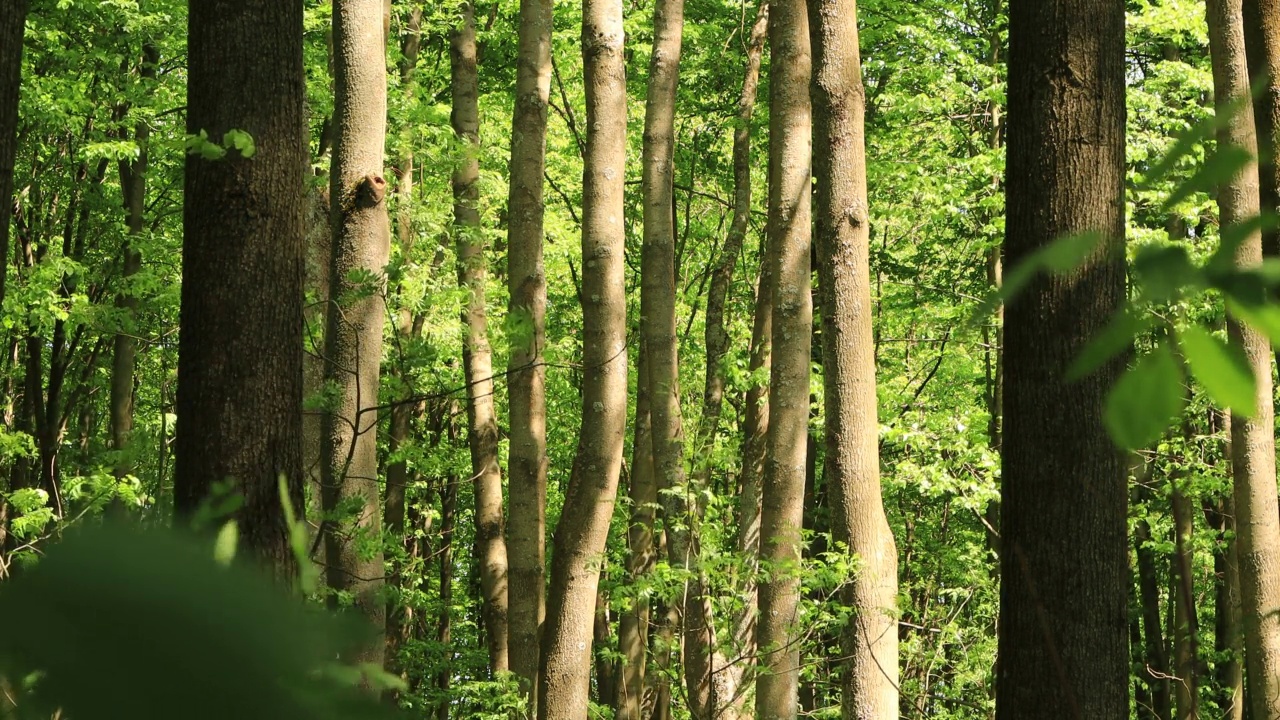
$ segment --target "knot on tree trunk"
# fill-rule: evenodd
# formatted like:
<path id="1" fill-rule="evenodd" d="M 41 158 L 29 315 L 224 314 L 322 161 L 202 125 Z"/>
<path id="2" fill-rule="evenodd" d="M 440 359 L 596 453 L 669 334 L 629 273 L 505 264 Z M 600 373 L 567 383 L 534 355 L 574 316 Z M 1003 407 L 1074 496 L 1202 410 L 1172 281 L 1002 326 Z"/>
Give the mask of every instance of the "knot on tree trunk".
<path id="1" fill-rule="evenodd" d="M 364 177 L 356 188 L 355 199 L 355 207 L 360 208 L 371 208 L 376 206 L 384 199 L 387 184 L 384 178 L 375 174 L 369 174 Z"/>

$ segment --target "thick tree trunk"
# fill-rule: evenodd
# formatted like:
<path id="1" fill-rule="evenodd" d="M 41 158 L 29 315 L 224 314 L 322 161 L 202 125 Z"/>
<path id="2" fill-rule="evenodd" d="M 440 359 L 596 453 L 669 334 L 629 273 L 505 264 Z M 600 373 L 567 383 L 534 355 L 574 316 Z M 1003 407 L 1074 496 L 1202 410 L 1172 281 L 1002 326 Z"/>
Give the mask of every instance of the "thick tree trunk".
<path id="1" fill-rule="evenodd" d="M 546 283 L 542 254 L 544 206 L 543 191 L 547 118 L 551 71 L 552 0 L 521 0 L 516 77 L 516 99 L 513 114 L 509 173 L 507 274 L 509 291 L 508 317 L 519 319 L 524 332 L 509 334 L 511 344 L 508 368 L 509 427 L 509 523 L 507 528 L 510 603 L 508 625 L 511 670 L 520 678 L 521 687 L 531 694 L 531 707 L 537 707 L 540 632 L 545 612 L 545 512 L 547 465 L 543 353 Z"/>
<path id="2" fill-rule="evenodd" d="M 869 227 L 864 126 L 865 100 L 858 40 L 856 0 L 809 0 L 814 64 L 814 165 L 817 184 L 816 239 L 821 294 L 826 457 L 833 537 L 859 559 L 859 571 L 844 587 L 841 598 L 853 613 L 842 633 L 841 650 L 846 666 L 842 675 L 842 716 L 848 720 L 890 720 L 898 716 L 897 552 L 881 498 L 878 450 L 879 439 L 869 258 Z"/>
<path id="3" fill-rule="evenodd" d="M 1124 223 L 1125 123 L 1125 7 L 1109 0 L 1011 0 L 1005 262 L 1015 268 L 1031 253 L 1065 235 L 1094 231 L 1105 237 L 1103 248 L 1070 274 L 1037 277 L 1006 309 L 1002 509 L 1001 603 L 997 719 L 1040 718 L 1049 707 L 1060 717 L 1081 720 L 1128 717 L 1127 473 L 1124 459 L 1102 425 L 1103 401 L 1125 364 L 1124 353 L 1082 381 L 1065 381 L 1065 370 L 1125 300 Z"/>
<path id="4" fill-rule="evenodd" d="M 1215 681 L 1217 686 L 1218 708 L 1223 711 L 1223 720 L 1243 720 L 1245 708 L 1243 681 L 1243 639 L 1241 629 L 1241 618 L 1238 557 L 1234 526 L 1234 515 L 1230 496 L 1224 496 L 1205 507 L 1206 519 L 1217 535 L 1214 556 L 1214 568 L 1216 583 L 1214 598 L 1215 640 L 1215 652 L 1220 659 L 1216 664 Z"/>
<path id="5" fill-rule="evenodd" d="M 1231 342 L 1246 353 L 1257 381 L 1257 411 L 1253 418 L 1232 417 L 1232 440 L 1235 510 L 1249 699 L 1255 719 L 1280 717 L 1280 510 L 1277 499 L 1272 392 L 1272 355 L 1265 335 L 1229 317 L 1228 332 Z M 1280 201 L 1280 162 L 1274 160 L 1280 137 L 1280 0 L 1244 0 L 1241 5 L 1243 42 L 1250 79 L 1267 83 L 1252 105 L 1256 133 L 1250 133 L 1247 114 L 1240 112 L 1225 129 L 1226 142 L 1247 149 L 1255 148 L 1266 161 L 1259 167 L 1257 188 L 1252 187 L 1251 171 L 1242 172 L 1219 196 L 1222 227 L 1252 216 L 1258 211 L 1275 212 Z M 1223 9 L 1218 17 L 1223 29 L 1210 35 L 1227 40 L 1213 59 L 1218 102 L 1230 102 L 1248 91 L 1239 74 L 1238 37 L 1231 9 Z M 1236 251 L 1236 267 L 1249 268 L 1261 262 L 1263 256 L 1280 254 L 1280 236 L 1272 230 L 1262 237 L 1250 236 Z"/>
<path id="6" fill-rule="evenodd" d="M 236 150 L 213 162 L 191 153 L 186 159 L 182 290 L 177 405 L 180 427 L 176 440 L 175 508 L 180 516 L 189 518 L 207 497 L 214 484 L 233 477 L 245 500 L 237 515 L 242 543 L 287 576 L 295 566 L 278 490 L 278 477 L 285 476 L 292 504 L 302 507 L 301 409 L 302 385 L 303 216 L 302 193 L 306 155 L 303 114 L 302 9 L 301 4 L 214 0 L 194 0 L 189 4 L 187 131 L 220 140 L 228 130 L 239 129 L 253 136 L 258 153 L 245 159 Z"/>
<path id="7" fill-rule="evenodd" d="M 580 717 L 587 706 L 592 653 L 592 616 L 599 576 L 599 557 L 605 548 L 621 466 L 627 405 L 626 299 L 624 277 L 624 186 L 626 155 L 626 88 L 623 43 L 622 5 L 620 0 L 584 0 L 582 38 L 588 130 L 583 169 L 582 276 L 583 321 L 582 422 L 578 447 L 555 536 L 546 625 L 543 635 L 538 698 L 538 720 L 557 720 Z"/>
<path id="8" fill-rule="evenodd" d="M 336 591 L 351 592 L 358 610 L 382 632 L 385 622 L 385 605 L 381 593 L 385 572 L 382 551 L 359 551 L 361 543 L 381 536 L 381 516 L 377 454 L 377 409 L 385 305 L 383 297 L 384 271 L 389 255 L 389 232 L 383 164 L 386 106 L 386 75 L 382 0 L 334 0 L 333 23 L 336 134 L 330 177 L 330 195 L 333 241 L 329 283 L 331 300 L 325 336 L 325 381 L 336 390 L 336 401 L 322 416 L 323 460 L 321 464 L 324 508 L 330 514 L 341 508 L 357 508 L 354 517 L 338 519 L 325 535 L 328 585 Z M 380 638 L 355 651 L 352 659 L 382 665 L 385 643 Z"/>
<path id="9" fill-rule="evenodd" d="M 9 247 L 14 171 L 16 158 L 18 111 L 25 24 L 28 8 L 28 0 L 8 0 L 0 5 L 0 265 L 6 269 L 0 272 L 0 301 L 3 301 L 6 286 L 5 277 L 10 256 Z"/>
<path id="10" fill-rule="evenodd" d="M 759 584 L 757 639 L 762 668 L 756 683 L 756 716 L 761 720 L 794 719 L 797 714 L 800 664 L 798 614 L 800 587 L 801 534 L 810 400 L 810 353 L 812 329 L 812 307 L 810 270 L 811 62 L 805 0 L 773 0 L 768 38 L 771 47 L 769 249 L 773 277 L 772 356 L 767 457 L 762 492 L 760 558 L 768 573 Z"/>
<path id="11" fill-rule="evenodd" d="M 498 460 L 498 425 L 495 411 L 492 354 L 488 343 L 486 297 L 487 269 L 479 210 L 479 131 L 478 76 L 473 4 L 462 5 L 462 24 L 451 33 L 452 125 L 464 153 L 453 170 L 454 226 L 459 285 L 469 293 L 462 315 L 464 336 L 463 351 L 468 400 L 468 435 L 474 488 L 477 562 L 481 583 L 483 621 L 488 648 L 490 671 L 495 674 L 508 671 L 507 602 L 507 553 L 503 531 L 503 495 L 501 471 Z"/>
<path id="12" fill-rule="evenodd" d="M 648 356 L 645 342 L 642 337 L 639 341 L 637 368 L 637 387 L 632 455 L 629 482 L 630 518 L 628 532 L 627 578 L 634 587 L 651 572 L 656 562 L 654 535 L 655 507 L 658 497 L 651 443 Z M 619 620 L 618 643 L 622 658 L 614 700 L 615 720 L 641 720 L 648 656 L 647 651 L 650 611 L 648 597 L 634 597 L 631 607 L 624 609 Z"/>

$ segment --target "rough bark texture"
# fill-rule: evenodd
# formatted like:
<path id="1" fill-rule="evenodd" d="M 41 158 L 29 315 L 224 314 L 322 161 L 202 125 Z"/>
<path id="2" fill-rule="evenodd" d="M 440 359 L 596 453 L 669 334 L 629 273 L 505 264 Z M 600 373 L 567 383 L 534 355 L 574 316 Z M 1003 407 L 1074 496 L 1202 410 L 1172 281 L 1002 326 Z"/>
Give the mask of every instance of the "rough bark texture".
<path id="1" fill-rule="evenodd" d="M 386 75 L 382 0 L 334 0 L 333 25 L 336 133 L 330 177 L 331 218 L 333 241 L 330 269 L 330 302 L 325 340 L 325 381 L 336 390 L 336 400 L 322 417 L 322 486 L 325 512 L 332 513 L 340 507 L 357 507 L 354 517 L 335 519 L 325 536 L 328 584 L 333 590 L 352 593 L 357 608 L 381 633 L 385 623 L 385 605 L 380 593 L 385 572 L 382 551 L 358 550 L 362 539 L 379 537 L 381 530 L 377 452 L 377 408 L 385 306 L 383 298 L 384 272 L 389 253 L 389 229 L 382 164 L 386 109 Z M 353 659 L 382 665 L 385 647 L 381 638 L 355 651 Z"/>
<path id="2" fill-rule="evenodd" d="M 1277 500 L 1272 394 L 1272 356 L 1266 337 L 1239 322 L 1230 322 L 1228 329 L 1230 340 L 1244 351 L 1257 379 L 1258 411 L 1251 420 L 1237 415 L 1232 420 L 1234 491 L 1245 648 L 1246 675 L 1249 680 L 1249 701 L 1255 718 L 1280 717 L 1280 511 Z M 1275 213 L 1280 196 L 1280 164 L 1273 155 L 1280 144 L 1280 12 L 1278 0 L 1246 0 L 1241 4 L 1243 36 L 1250 79 L 1265 83 L 1253 103 L 1254 139 L 1259 156 L 1268 160 L 1259 166 L 1257 196 L 1261 210 Z M 1275 230 L 1258 239 L 1250 236 L 1236 251 L 1237 267 L 1250 267 L 1260 263 L 1263 255 L 1275 256 L 1280 248 Z M 1231 216 L 1238 221 L 1256 213 L 1247 169 L 1236 181 L 1236 190 L 1220 194 L 1219 204 L 1234 203 Z M 1249 133 L 1239 112 L 1230 141 L 1247 149 L 1251 147 Z M 1238 54 L 1230 61 L 1232 79 L 1238 83 L 1239 61 Z M 1219 81 L 1219 57 L 1214 57 L 1215 87 Z M 1222 209 L 1222 225 L 1227 225 L 1228 210 Z"/>
<path id="3" fill-rule="evenodd" d="M 545 613 L 545 507 L 547 470 L 544 371 L 542 363 L 546 301 L 546 281 L 542 255 L 544 210 L 543 193 L 547 118 L 551 72 L 552 0 L 521 0 L 516 77 L 516 97 L 512 124 L 508 200 L 507 273 L 509 288 L 508 317 L 520 319 L 525 333 L 511 333 L 508 384 L 510 438 L 508 460 L 510 507 L 507 531 L 510 601 L 508 625 L 511 670 L 520 678 L 522 688 L 531 693 L 531 707 L 537 707 L 540 631 Z"/>
<path id="4" fill-rule="evenodd" d="M 8 0 L 0 5 L 0 258 L 8 266 L 14 168 L 16 156 L 18 111 L 25 24 L 28 8 L 28 0 Z M 0 302 L 4 298 L 6 272 L 0 272 Z"/>
<path id="5" fill-rule="evenodd" d="M 807 451 L 812 310 L 810 266 L 811 68 L 808 22 L 805 0 L 775 0 L 771 5 L 769 36 L 772 66 L 770 71 L 769 248 L 773 276 L 772 359 L 766 469 L 763 477 L 760 554 L 764 575 L 759 585 L 757 639 L 762 669 L 756 683 L 756 716 L 761 720 L 793 719 L 797 715 L 800 654 L 797 610 L 800 597 L 801 534 Z"/>
<path id="6" fill-rule="evenodd" d="M 651 572 L 656 562 L 654 535 L 655 506 L 658 498 L 651 443 L 648 356 L 645 343 L 642 337 L 639 342 L 637 369 L 637 385 L 632 456 L 629 481 L 630 521 L 628 532 L 627 578 L 635 585 Z M 618 630 L 618 650 L 623 656 L 614 698 L 615 720 L 641 720 L 645 685 L 650 608 L 647 598 L 638 597 L 621 613 Z"/>
<path id="7" fill-rule="evenodd" d="M 459 285 L 469 293 L 462 315 L 463 334 L 463 356 L 467 389 L 468 434 L 475 502 L 476 550 L 481 587 L 483 619 L 491 673 L 508 670 L 507 603 L 507 553 L 503 531 L 503 495 L 501 470 L 498 460 L 498 427 L 495 409 L 492 357 L 487 334 L 486 286 L 488 272 L 479 212 L 479 125 L 477 56 L 473 6 L 468 2 L 461 7 L 462 21 L 451 36 L 452 126 L 464 150 L 452 174 L 454 202 L 454 227 Z"/>
<path id="8" fill-rule="evenodd" d="M 186 157 L 182 294 L 178 368 L 175 506 L 179 516 L 190 517 L 208 496 L 213 485 L 231 476 L 246 500 L 237 514 L 242 544 L 287 575 L 295 568 L 278 491 L 278 478 L 284 475 L 294 507 L 302 505 L 301 412 L 302 383 L 303 179 L 306 156 L 303 114 L 302 9 L 301 4 L 214 0 L 193 0 L 189 5 L 187 131 L 220 140 L 227 131 L 238 128 L 254 137 L 258 152 L 249 160 L 232 151 L 216 162 L 192 153 Z"/>
<path id="9" fill-rule="evenodd" d="M 891 720 L 898 717 L 897 550 L 884 512 L 880 487 L 877 404 L 869 257 L 869 227 L 864 126 L 865 98 L 858 41 L 856 0 L 808 0 L 813 46 L 814 173 L 816 178 L 816 241 L 822 309 L 822 332 L 826 433 L 825 474 L 833 538 L 859 559 L 859 570 L 841 592 L 841 599 L 853 612 L 841 635 L 841 650 L 846 663 L 842 676 L 842 717 L 848 720 Z"/>
<path id="10" fill-rule="evenodd" d="M 538 720 L 580 719 L 588 705 L 592 649 L 592 624 L 601 558 L 607 538 L 621 466 L 627 405 L 626 299 L 624 277 L 624 185 L 626 154 L 626 90 L 623 45 L 622 5 L 620 0 L 584 0 L 582 38 L 588 131 L 584 158 L 582 234 L 582 301 L 583 305 L 582 420 L 579 442 L 556 533 L 541 658 L 538 699 Z"/>
<path id="11" fill-rule="evenodd" d="M 997 719 L 1041 718 L 1049 707 L 1060 717 L 1080 720 L 1128 717 L 1127 474 L 1124 460 L 1102 425 L 1104 397 L 1124 367 L 1123 355 L 1077 383 L 1064 380 L 1065 370 L 1125 300 L 1124 226 L 1125 114 L 1125 5 L 1107 0 L 1014 0 L 1010 3 L 1005 262 L 1015 268 L 1030 253 L 1067 234 L 1094 231 L 1106 237 L 1102 247 L 1077 269 L 1062 275 L 1038 277 L 1006 309 L 1002 509 L 1001 601 Z"/>

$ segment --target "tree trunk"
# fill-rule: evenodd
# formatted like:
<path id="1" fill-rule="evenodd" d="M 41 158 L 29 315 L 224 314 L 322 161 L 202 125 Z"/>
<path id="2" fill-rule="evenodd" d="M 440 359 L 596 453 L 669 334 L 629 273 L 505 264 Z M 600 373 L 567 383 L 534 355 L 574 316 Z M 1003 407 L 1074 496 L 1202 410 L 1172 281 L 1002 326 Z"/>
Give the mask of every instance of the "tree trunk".
<path id="1" fill-rule="evenodd" d="M 1216 667 L 1215 680 L 1217 685 L 1218 705 L 1224 720 L 1243 720 L 1245 708 L 1243 685 L 1243 640 L 1241 630 L 1240 592 L 1233 510 L 1230 495 L 1216 499 L 1211 505 L 1206 504 L 1206 519 L 1217 535 L 1214 556 L 1214 567 L 1216 582 L 1214 602 L 1215 636 L 1215 652 L 1219 658 Z"/>
<path id="2" fill-rule="evenodd" d="M 507 271 L 509 291 L 508 315 L 522 331 L 509 333 L 508 388 L 510 437 L 509 446 L 509 514 L 508 535 L 510 608 L 508 623 L 510 666 L 536 709 L 541 628 L 545 613 L 545 514 L 547 467 L 545 401 L 543 356 L 546 280 L 542 256 L 544 207 L 543 198 L 546 134 L 551 71 L 552 0 L 521 0 L 516 75 L 516 98 L 512 122 L 508 200 Z"/>
<path id="3" fill-rule="evenodd" d="M 193 0 L 189 5 L 187 132 L 218 140 L 231 129 L 243 130 L 254 137 L 257 153 L 245 159 L 235 149 L 216 161 L 191 153 L 186 158 L 179 378 L 176 407 L 181 426 L 176 439 L 175 508 L 180 517 L 190 518 L 216 484 L 232 476 L 245 499 L 237 515 L 241 542 L 286 576 L 296 570 L 278 490 L 278 478 L 285 477 L 293 506 L 302 507 L 301 408 L 302 387 L 303 211 L 301 191 L 307 157 L 303 117 L 302 6 L 297 3 L 259 3 L 246 0 Z"/>
<path id="4" fill-rule="evenodd" d="M 1064 380 L 1065 370 L 1125 300 L 1124 221 L 1125 125 L 1125 7 L 1109 0 L 1014 0 L 1010 3 L 1005 265 L 1014 268 L 1034 251 L 1068 234 L 1098 231 L 1105 239 L 1103 248 L 1069 274 L 1036 277 L 1006 308 L 1002 510 L 1001 602 L 997 719 L 1042 718 L 1046 708 L 1073 720 L 1128 717 L 1127 473 L 1124 459 L 1103 427 L 1102 410 L 1107 393 L 1126 363 L 1125 353 L 1076 383 Z"/>
<path id="5" fill-rule="evenodd" d="M 1134 543 L 1137 561 L 1139 600 L 1143 628 L 1144 652 L 1140 659 L 1143 671 L 1138 674 L 1147 686 L 1150 697 L 1150 712 L 1144 715 L 1140 710 L 1139 717 L 1148 717 L 1152 720 L 1168 720 L 1172 717 L 1171 674 L 1161 615 L 1160 590 L 1154 551 L 1151 547 L 1152 535 L 1148 520 L 1141 516 L 1135 525 Z M 1149 466 L 1145 466 L 1142 472 L 1143 479 L 1133 494 L 1135 503 L 1141 506 L 1140 512 L 1144 514 L 1148 493 L 1143 485 L 1150 480 Z"/>
<path id="6" fill-rule="evenodd" d="M 599 577 L 599 557 L 605 548 L 621 466 L 627 405 L 626 299 L 624 277 L 624 185 L 626 154 L 626 89 L 621 0 L 584 0 L 582 36 L 588 131 L 584 158 L 582 236 L 583 355 L 582 360 L 582 427 L 561 516 L 555 535 L 546 627 L 543 634 L 538 697 L 538 720 L 557 720 L 581 717 L 589 696 L 593 610 Z"/>
<path id="7" fill-rule="evenodd" d="M 1272 391 L 1272 355 L 1265 335 L 1228 317 L 1229 341 L 1244 351 L 1257 380 L 1255 417 L 1233 416 L 1231 425 L 1236 523 L 1249 699 L 1255 719 L 1280 717 L 1280 508 L 1277 500 Z M 1253 104 L 1256 133 L 1250 133 L 1247 114 L 1240 112 L 1224 130 L 1226 142 L 1249 150 L 1256 146 L 1257 155 L 1268 160 L 1259 167 L 1257 189 L 1252 188 L 1249 169 L 1233 179 L 1230 192 L 1219 192 L 1221 226 L 1257 215 L 1258 210 L 1275 213 L 1280 196 L 1280 163 L 1274 160 L 1280 132 L 1280 3 L 1276 0 L 1244 0 L 1241 5 L 1242 28 L 1239 32 L 1228 8 L 1217 14 L 1223 30 L 1210 34 L 1226 41 L 1213 60 L 1218 103 L 1242 97 L 1249 87 L 1239 75 L 1238 32 L 1242 33 L 1250 80 L 1267 83 Z M 1243 269 L 1258 265 L 1264 255 L 1275 256 L 1280 249 L 1275 230 L 1262 237 L 1250 236 L 1236 249 L 1236 266 Z"/>
<path id="8" fill-rule="evenodd" d="M 133 321 L 139 302 L 129 286 L 130 280 L 141 270 L 142 258 L 133 241 L 145 231 L 146 179 L 149 161 L 149 146 L 150 126 L 145 122 L 138 122 L 133 135 L 139 151 L 135 159 L 119 161 L 120 183 L 124 201 L 129 238 L 122 247 L 121 290 L 117 295 L 115 303 L 123 318 L 123 327 L 116 333 L 113 344 L 112 369 L 109 401 L 111 448 L 117 454 L 113 473 L 117 479 L 122 479 L 133 473 L 133 463 L 127 454 L 128 442 L 133 426 L 133 411 L 134 377 L 136 369 L 136 328 Z M 154 46 L 148 44 L 143 47 L 139 76 L 145 84 L 154 79 L 159 58 Z"/>
<path id="9" fill-rule="evenodd" d="M 455 528 L 458 478 L 451 475 L 446 480 L 441 495 L 441 546 L 439 552 L 439 586 L 440 614 L 438 619 L 436 640 L 447 655 L 437 670 L 436 679 L 436 688 L 441 697 L 436 710 L 436 720 L 448 720 L 451 701 L 448 696 L 453 671 L 452 664 L 453 558 L 453 536 Z"/>
<path id="10" fill-rule="evenodd" d="M 842 685 L 842 716 L 848 720 L 889 720 L 898 717 L 897 551 L 881 498 L 878 450 L 879 438 L 869 257 L 869 227 L 864 126 L 865 100 L 858 40 L 856 0 L 809 0 L 814 62 L 814 161 L 816 181 L 816 238 L 821 297 L 827 481 L 830 485 L 832 536 L 859 559 L 859 570 L 842 591 L 842 601 L 853 613 L 841 636 L 841 651 L 846 662 Z"/>
<path id="11" fill-rule="evenodd" d="M 336 390 L 336 399 L 322 416 L 323 460 L 321 464 L 325 514 L 344 508 L 356 508 L 355 517 L 338 519 L 325 535 L 328 585 L 336 591 L 351 593 L 360 612 L 382 633 L 385 623 L 385 603 L 380 596 L 385 572 L 382 551 L 360 551 L 357 547 L 381 535 L 377 450 L 377 408 L 385 306 L 383 298 L 384 271 L 389 255 L 389 232 L 382 164 L 386 109 L 386 76 L 382 0 L 334 0 L 333 19 L 336 136 L 330 175 L 331 218 L 333 241 L 329 278 L 331 303 L 325 337 L 325 381 Z M 382 666 L 385 647 L 381 637 L 352 652 L 351 659 Z"/>
<path id="12" fill-rule="evenodd" d="M 810 359 L 812 312 L 810 267 L 811 67 L 808 22 L 804 0 L 776 0 L 772 3 L 769 33 L 771 53 L 769 193 L 769 253 L 773 276 L 772 357 L 766 470 L 763 477 L 760 558 L 767 571 L 759 586 L 757 638 L 762 668 L 756 683 L 756 716 L 761 720 L 793 719 L 797 716 L 800 630 L 797 626 L 800 589 L 801 534 L 810 400 Z"/>
<path id="13" fill-rule="evenodd" d="M 8 0 L 0 5 L 0 266 L 7 268 L 8 261 L 14 175 L 17 147 L 17 134 L 18 112 L 25 24 L 28 8 L 28 0 Z M 7 271 L 0 273 L 0 303 L 4 299 Z"/>
<path id="14" fill-rule="evenodd" d="M 630 520 L 628 530 L 627 578 L 634 588 L 651 572 L 656 562 L 654 542 L 654 507 L 658 500 L 651 441 L 648 378 L 649 361 L 645 342 L 642 337 L 639 341 L 637 369 L 637 387 L 632 460 L 629 480 Z M 642 720 L 642 707 L 645 687 L 650 606 L 647 596 L 635 596 L 629 608 L 624 609 L 619 621 L 619 651 L 622 656 L 615 700 L 615 720 Z"/>
<path id="15" fill-rule="evenodd" d="M 1175 529 L 1175 549 L 1173 564 L 1175 618 L 1174 622 L 1175 670 L 1175 704 L 1177 720 L 1196 720 L 1199 716 L 1198 618 L 1196 613 L 1194 579 L 1192 572 L 1194 560 L 1193 539 L 1194 523 L 1190 502 L 1175 478 L 1171 493 L 1171 506 Z"/>
<path id="16" fill-rule="evenodd" d="M 469 2 L 462 5 L 462 24 L 451 33 L 452 125 L 464 153 L 453 170 L 454 225 L 459 285 L 469 292 L 462 316 L 464 332 L 463 355 L 467 388 L 468 437 L 474 486 L 477 560 L 481 584 L 483 621 L 488 647 L 490 672 L 496 674 L 508 670 L 507 601 L 507 553 L 503 531 L 503 494 L 501 470 L 498 461 L 498 425 L 495 411 L 492 357 L 488 340 L 486 300 L 487 267 L 479 209 L 479 131 L 478 76 L 473 5 Z"/>

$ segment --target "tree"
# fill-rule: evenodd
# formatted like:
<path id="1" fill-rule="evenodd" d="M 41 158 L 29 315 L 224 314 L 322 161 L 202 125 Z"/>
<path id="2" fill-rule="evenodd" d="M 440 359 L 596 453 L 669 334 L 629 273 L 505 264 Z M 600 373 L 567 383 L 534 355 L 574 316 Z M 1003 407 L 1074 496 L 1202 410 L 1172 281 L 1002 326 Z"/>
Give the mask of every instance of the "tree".
<path id="1" fill-rule="evenodd" d="M 846 660 L 841 693 L 844 718 L 896 718 L 898 710 L 897 551 L 884 511 L 880 487 L 878 418 L 869 258 L 870 213 L 867 194 L 865 140 L 865 97 L 858 40 L 857 0 L 809 0 L 809 21 L 813 40 L 814 172 L 816 179 L 816 239 L 822 314 L 826 479 L 832 504 L 833 538 L 858 560 L 857 573 L 845 586 L 841 597 L 852 613 L 841 635 L 841 654 Z"/>
<path id="2" fill-rule="evenodd" d="M 464 336 L 463 351 L 468 399 L 468 436 L 474 485 L 477 559 L 483 596 L 483 612 L 491 669 L 495 673 L 508 670 L 507 599 L 507 553 L 503 532 L 503 495 L 501 469 L 498 462 L 498 425 L 495 411 L 493 367 L 488 338 L 485 288 L 487 268 L 479 209 L 479 142 L 478 75 L 473 5 L 464 3 L 460 27 L 455 28 L 451 40 L 452 126 L 462 145 L 463 156 L 453 171 L 454 213 L 459 285 L 468 293 L 462 317 Z"/>
<path id="3" fill-rule="evenodd" d="M 336 134 L 330 176 L 332 246 L 329 276 L 330 302 L 325 337 L 325 384 L 333 397 L 322 418 L 322 496 L 328 529 L 325 535 L 328 585 L 335 591 L 351 593 L 358 610 L 381 630 L 385 621 L 385 606 L 380 594 L 385 573 L 381 548 L 375 546 L 381 532 L 377 446 L 377 409 L 385 305 L 383 299 L 384 271 L 389 255 L 389 222 L 385 201 L 386 182 L 382 170 L 386 109 L 386 74 L 382 0 L 334 0 L 333 29 Z M 357 658 L 381 666 L 385 651 L 380 639 L 359 649 Z"/>
<path id="4" fill-rule="evenodd" d="M 768 432 L 762 494 L 760 560 L 765 577 L 759 582 L 757 640 L 762 670 L 756 682 L 756 715 L 763 720 L 796 718 L 800 664 L 799 639 L 800 567 L 810 399 L 810 350 L 812 327 L 810 232 L 811 104 L 809 94 L 811 61 L 805 0 L 774 0 L 770 9 L 769 42 L 771 55 L 770 88 L 768 239 L 773 286 L 772 339 Z"/>
<path id="5" fill-rule="evenodd" d="M 0 258 L 8 258 L 15 158 L 17 150 L 17 129 L 25 24 L 28 8 L 28 0 L 13 0 L 0 7 L 0 85 Z M 4 298 L 6 272 L 0 272 L 0 300 Z"/>
<path id="6" fill-rule="evenodd" d="M 1125 10 L 1122 4 L 1095 0 L 1011 1 L 1009 27 L 1005 266 L 1014 267 L 1036 250 L 1065 235 L 1092 232 L 1104 237 L 1100 249 L 1070 274 L 1038 277 L 1005 309 L 1004 424 L 1002 455 L 1001 582 L 997 716 L 1001 720 L 1040 717 L 1048 706 L 1071 718 L 1128 717 L 1128 595 L 1126 466 L 1101 422 L 1104 397 L 1123 367 L 1123 356 L 1073 384 L 1063 377 L 1068 366 L 1118 309 L 1125 296 L 1124 234 L 1125 110 Z"/>
<path id="7" fill-rule="evenodd" d="M 1237 413 L 1231 417 L 1231 451 L 1246 672 L 1249 683 L 1249 702 L 1256 718 L 1280 715 L 1280 586 L 1275 579 L 1280 571 L 1280 509 L 1277 501 L 1272 386 L 1272 355 L 1265 336 L 1236 319 L 1228 317 L 1230 342 L 1245 353 L 1256 381 L 1255 413 L 1252 419 Z M 1243 223 L 1260 211 L 1275 213 L 1280 201 L 1280 167 L 1274 156 L 1280 131 L 1280 38 L 1280 4 L 1266 0 L 1246 0 L 1238 6 L 1222 0 L 1209 3 L 1216 104 L 1222 108 L 1247 96 L 1250 81 L 1267 84 L 1255 98 L 1251 113 L 1238 109 L 1221 131 L 1220 143 L 1252 151 L 1265 160 L 1258 166 L 1256 186 L 1251 165 L 1219 189 L 1220 227 Z M 1261 264 L 1264 255 L 1275 256 L 1280 249 L 1274 230 L 1262 236 L 1252 232 L 1235 250 L 1236 267 L 1247 268 Z"/>
<path id="8" fill-rule="evenodd" d="M 520 0 L 516 94 L 512 120 L 508 200 L 507 271 L 509 294 L 508 317 L 522 320 L 523 333 L 515 333 L 508 362 L 508 384 L 510 440 L 508 475 L 510 497 L 508 535 L 510 608 L 508 626 L 511 668 L 537 707 L 540 630 L 545 614 L 545 517 L 547 468 L 544 349 L 545 341 L 546 279 L 542 253 L 544 228 L 543 182 L 551 69 L 552 0 Z"/>
<path id="9" fill-rule="evenodd" d="M 214 159 L 194 150 L 186 156 L 184 191 L 181 316 L 178 366 L 175 507 L 179 517 L 189 520 L 218 484 L 230 477 L 245 500 L 236 514 L 241 542 L 285 576 L 295 571 L 277 480 L 285 477 L 289 500 L 300 509 L 302 496 L 301 451 L 303 226 L 302 186 L 306 157 L 303 128 L 302 2 L 195 1 L 188 8 L 187 134 L 215 142 L 229 133 L 248 133 L 257 152 L 233 149 Z"/>
<path id="10" fill-rule="evenodd" d="M 599 578 L 600 556 L 605 548 L 621 466 L 627 405 L 626 301 L 624 283 L 624 186 L 626 151 L 626 83 L 623 50 L 622 3 L 618 0 L 583 0 L 582 44 L 587 108 L 582 204 L 582 345 L 582 427 L 560 521 L 556 525 L 546 625 L 542 639 L 538 699 L 538 720 L 556 720 L 580 717 L 588 702 L 594 608 Z"/>

